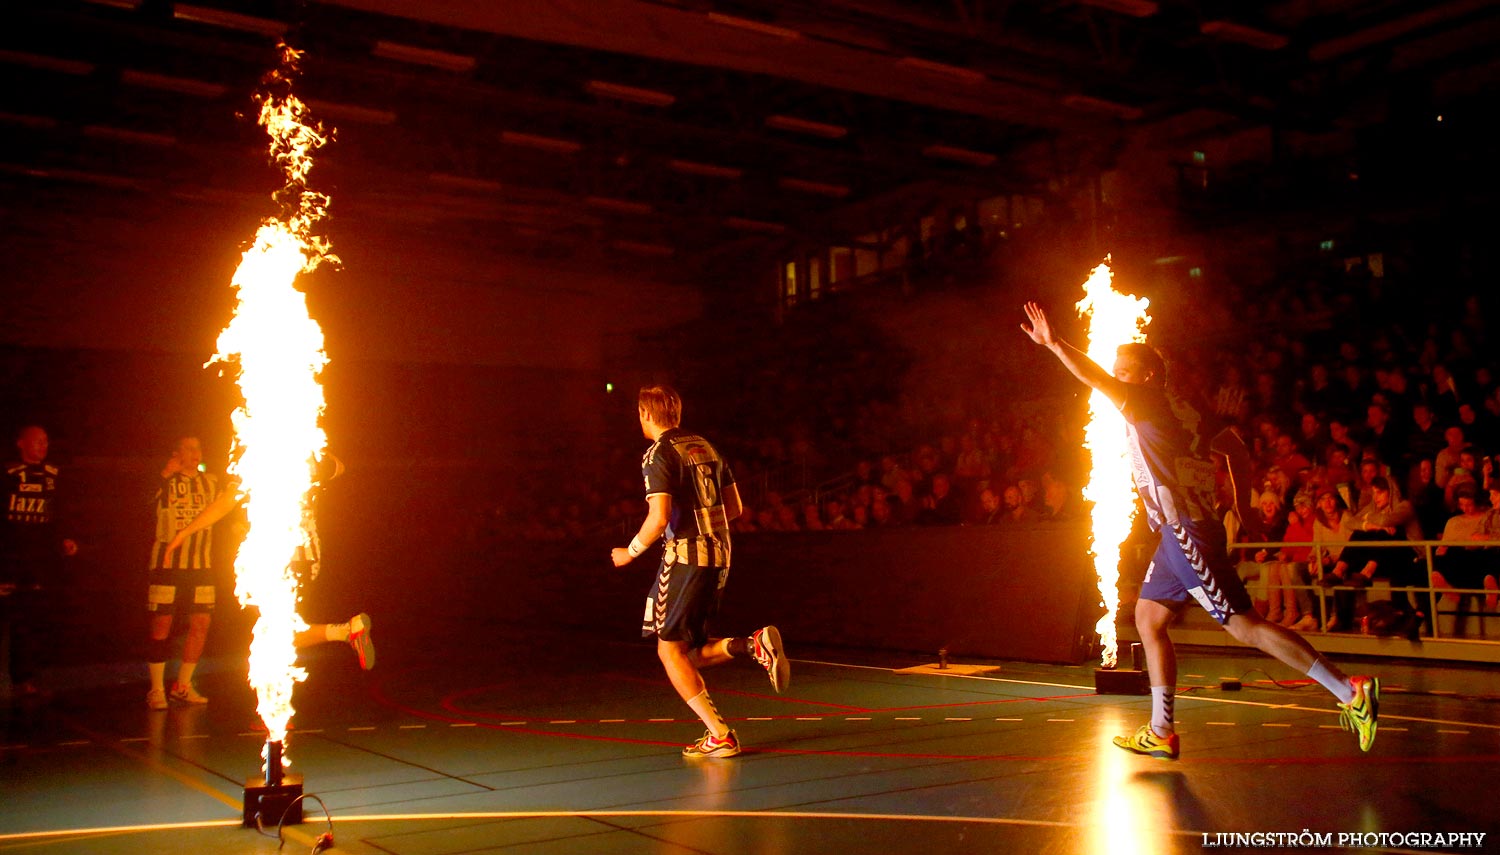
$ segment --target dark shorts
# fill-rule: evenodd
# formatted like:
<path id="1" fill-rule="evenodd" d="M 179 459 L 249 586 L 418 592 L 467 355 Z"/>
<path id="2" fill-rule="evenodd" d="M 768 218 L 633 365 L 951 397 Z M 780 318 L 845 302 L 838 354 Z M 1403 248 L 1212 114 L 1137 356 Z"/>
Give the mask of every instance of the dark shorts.
<path id="1" fill-rule="evenodd" d="M 1484 580 L 1486 576 L 1500 577 L 1500 553 L 1485 549 L 1471 549 L 1455 548 L 1440 556 L 1435 556 L 1435 569 L 1451 587 L 1462 589 L 1480 589 L 1484 587 Z"/>
<path id="2" fill-rule="evenodd" d="M 710 638 L 709 625 L 718 613 L 722 591 L 728 575 L 728 567 L 701 567 L 675 563 L 661 566 L 655 583 L 648 592 L 641 634 L 647 637 L 653 634 L 664 641 L 684 641 L 695 647 L 704 644 Z"/>
<path id="3" fill-rule="evenodd" d="M 1234 562 L 1227 553 L 1225 531 L 1221 523 L 1209 520 L 1184 522 L 1176 526 L 1164 525 L 1159 532 L 1161 539 L 1142 584 L 1140 597 L 1176 607 L 1194 598 L 1222 626 L 1231 615 L 1253 612 L 1251 598 L 1237 572 Z"/>
<path id="4" fill-rule="evenodd" d="M 214 611 L 216 592 L 211 570 L 153 569 L 149 573 L 147 610 L 153 614 L 194 613 L 209 613 Z"/>

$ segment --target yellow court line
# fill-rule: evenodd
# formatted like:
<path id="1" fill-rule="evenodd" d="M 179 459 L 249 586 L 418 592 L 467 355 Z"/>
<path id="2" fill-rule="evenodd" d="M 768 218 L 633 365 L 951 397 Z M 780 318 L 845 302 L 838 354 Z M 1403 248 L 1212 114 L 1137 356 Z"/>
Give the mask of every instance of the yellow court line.
<path id="1" fill-rule="evenodd" d="M 570 818 L 624 818 L 645 817 L 693 819 L 720 818 L 730 819 L 815 820 L 958 823 L 1031 828 L 1082 829 L 1106 827 L 1099 823 L 1074 822 L 983 816 L 947 816 L 758 810 L 640 810 L 599 810 L 595 811 L 516 811 L 342 815 L 332 817 L 332 822 L 399 822 L 444 820 Z M 91 829 L 63 830 L 0 835 L 0 842 L 11 840 L 36 840 L 69 836 L 97 836 L 183 829 L 239 826 L 235 821 L 203 821 L 133 826 L 119 826 Z M 1182 829 L 1162 829 L 1161 834 L 1202 840 L 1210 832 Z M 1371 849 L 1376 852 L 1404 853 L 1412 850 L 1394 849 Z"/>
<path id="2" fill-rule="evenodd" d="M 75 723 L 69 723 L 71 727 L 110 747 L 114 751 L 145 766 L 149 769 L 173 779 L 191 789 L 215 799 L 238 812 L 242 811 L 244 806 L 243 799 L 236 799 L 194 777 L 172 768 L 158 760 L 132 748 L 127 748 L 118 742 Z M 311 836 L 295 828 L 285 827 L 282 834 L 298 843 L 311 847 L 316 842 L 316 836 Z M 232 825 L 242 825 L 243 819 L 227 821 Z M 192 824 L 184 827 L 199 827 Z M 6 839 L 0 835 L 0 840 Z"/>

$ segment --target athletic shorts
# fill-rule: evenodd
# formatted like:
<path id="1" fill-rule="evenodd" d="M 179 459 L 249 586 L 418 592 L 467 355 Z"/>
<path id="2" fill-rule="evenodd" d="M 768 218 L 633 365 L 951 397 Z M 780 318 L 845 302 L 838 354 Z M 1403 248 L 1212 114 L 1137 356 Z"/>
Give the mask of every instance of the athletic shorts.
<path id="1" fill-rule="evenodd" d="M 149 576 L 147 610 L 154 614 L 190 613 L 208 613 L 214 611 L 216 591 L 210 570 L 152 569 Z"/>
<path id="2" fill-rule="evenodd" d="M 660 640 L 688 642 L 693 647 L 702 646 L 709 638 L 709 623 L 717 617 L 723 588 L 727 580 L 729 567 L 701 567 L 678 563 L 662 563 L 656 582 L 648 592 L 642 628 L 643 638 L 655 634 Z"/>
<path id="3" fill-rule="evenodd" d="M 1253 609 L 1252 601 L 1226 549 L 1226 533 L 1221 523 L 1209 520 L 1163 525 L 1159 532 L 1161 539 L 1142 584 L 1140 597 L 1176 607 L 1194 598 L 1222 626 L 1231 615 L 1250 613 Z"/>

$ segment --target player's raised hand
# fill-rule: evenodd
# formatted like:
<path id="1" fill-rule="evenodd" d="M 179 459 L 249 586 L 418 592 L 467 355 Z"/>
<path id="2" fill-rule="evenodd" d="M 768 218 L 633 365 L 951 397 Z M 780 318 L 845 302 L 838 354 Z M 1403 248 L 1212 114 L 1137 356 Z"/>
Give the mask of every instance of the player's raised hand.
<path id="1" fill-rule="evenodd" d="M 1034 343 L 1045 346 L 1050 347 L 1055 343 L 1056 339 L 1046 315 L 1040 305 L 1034 301 L 1028 301 L 1023 307 L 1031 324 L 1021 324 L 1022 331 L 1028 335 Z"/>

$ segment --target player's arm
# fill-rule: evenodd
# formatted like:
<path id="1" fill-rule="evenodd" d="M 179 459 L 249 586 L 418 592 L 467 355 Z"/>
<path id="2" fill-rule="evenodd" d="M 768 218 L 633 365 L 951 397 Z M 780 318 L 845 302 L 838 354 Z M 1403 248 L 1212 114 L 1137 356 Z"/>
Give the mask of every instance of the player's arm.
<path id="1" fill-rule="evenodd" d="M 242 497 L 236 490 L 227 489 L 222 492 L 191 521 L 182 529 L 177 532 L 164 550 L 163 558 L 170 556 L 188 537 L 211 526 L 226 516 L 240 501 Z"/>
<path id="2" fill-rule="evenodd" d="M 731 482 L 722 489 L 722 496 L 727 520 L 732 521 L 740 516 L 743 511 L 743 505 L 736 484 Z"/>
<path id="3" fill-rule="evenodd" d="M 1084 353 L 1056 336 L 1044 311 L 1038 303 L 1030 301 L 1023 306 L 1031 325 L 1022 324 L 1021 329 L 1037 344 L 1047 347 L 1078 380 L 1106 395 L 1118 407 L 1123 407 L 1127 385 L 1116 378 Z"/>
<path id="4" fill-rule="evenodd" d="M 619 547 L 612 549 L 611 556 L 614 566 L 620 567 L 629 563 L 641 554 L 664 533 L 669 520 L 671 511 L 671 495 L 666 493 L 654 493 L 647 496 L 648 506 L 648 515 L 628 547 Z"/>

